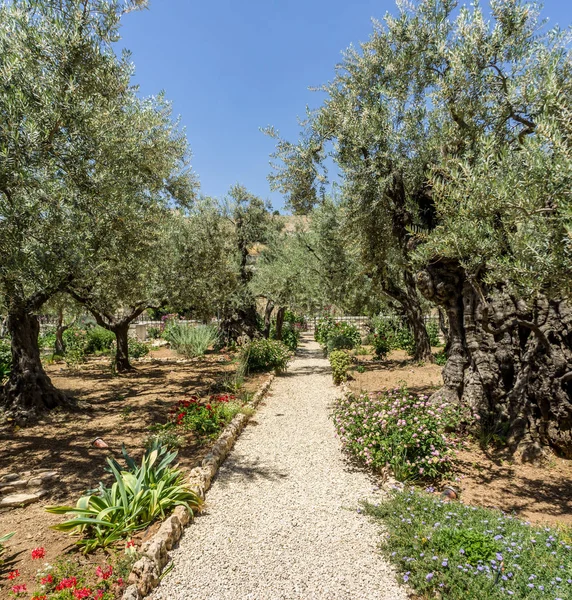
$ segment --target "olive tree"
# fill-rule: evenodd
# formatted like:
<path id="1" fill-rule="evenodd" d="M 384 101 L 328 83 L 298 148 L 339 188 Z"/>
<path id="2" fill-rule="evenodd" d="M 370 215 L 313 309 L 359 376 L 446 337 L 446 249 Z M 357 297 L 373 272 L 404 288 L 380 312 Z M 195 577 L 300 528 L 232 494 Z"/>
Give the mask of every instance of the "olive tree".
<path id="1" fill-rule="evenodd" d="M 55 389 L 41 365 L 37 340 L 39 329 L 36 314 L 53 295 L 86 278 L 86 270 L 97 271 L 97 259 L 125 228 L 132 226 L 130 217 L 145 205 L 171 196 L 185 187 L 188 176 L 185 165 L 181 164 L 181 136 L 171 126 L 163 127 L 167 107 L 162 99 L 140 100 L 130 82 L 132 70 L 128 55 L 117 56 L 112 45 L 117 39 L 122 14 L 145 3 L 134 0 L 63 0 L 56 2 L 33 0 L 14 0 L 0 4 L 0 244 L 2 259 L 0 266 L 0 295 L 12 344 L 12 374 L 2 390 L 2 407 L 22 421 L 40 411 L 68 402 L 64 395 Z M 155 144 L 171 149 L 163 155 Z M 146 129 L 155 122 L 156 129 Z"/>
<path id="2" fill-rule="evenodd" d="M 412 312 L 417 312 L 416 289 L 447 312 L 449 327 L 449 358 L 443 373 L 445 385 L 440 395 L 470 404 L 491 425 L 507 434 L 512 450 L 520 449 L 532 458 L 544 444 L 572 457 L 572 340 L 569 334 L 572 316 L 569 305 L 570 258 L 569 139 L 572 72 L 567 33 L 549 29 L 540 21 L 538 5 L 520 0 L 491 0 L 487 12 L 477 3 L 459 8 L 455 0 L 420 0 L 414 3 L 400 3 L 398 13 L 377 24 L 370 39 L 359 47 L 348 50 L 333 82 L 323 88 L 328 96 L 322 107 L 310 116 L 305 135 L 298 146 L 281 146 L 286 154 L 284 183 L 308 190 L 308 179 L 298 175 L 312 172 L 329 152 L 338 163 L 344 178 L 344 192 L 351 208 L 356 237 L 362 240 L 366 261 L 376 268 L 387 294 L 406 294 Z"/>

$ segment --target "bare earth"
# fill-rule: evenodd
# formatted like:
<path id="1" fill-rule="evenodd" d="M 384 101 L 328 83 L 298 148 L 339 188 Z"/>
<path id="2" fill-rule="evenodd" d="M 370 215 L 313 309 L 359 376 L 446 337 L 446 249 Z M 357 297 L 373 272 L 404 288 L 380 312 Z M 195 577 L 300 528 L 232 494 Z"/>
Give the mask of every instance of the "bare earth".
<path id="1" fill-rule="evenodd" d="M 317 344 L 307 338 L 286 376 L 278 377 L 272 385 L 272 393 L 252 424 L 242 434 L 207 497 L 207 511 L 187 529 L 177 550 L 173 552 L 174 568 L 164 578 L 152 597 L 156 600 L 199 598 L 206 600 L 365 599 L 403 600 L 408 596 L 397 583 L 394 572 L 378 551 L 379 533 L 375 524 L 356 510 L 360 500 L 379 498 L 366 474 L 349 467 L 344 458 L 329 415 L 330 407 L 337 394 L 328 364 Z"/>

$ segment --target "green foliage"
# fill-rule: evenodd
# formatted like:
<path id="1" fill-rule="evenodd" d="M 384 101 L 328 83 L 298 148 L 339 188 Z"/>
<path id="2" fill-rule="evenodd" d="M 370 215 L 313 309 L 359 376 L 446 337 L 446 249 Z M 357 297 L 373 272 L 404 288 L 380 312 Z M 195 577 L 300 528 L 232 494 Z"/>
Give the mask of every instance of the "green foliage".
<path id="1" fill-rule="evenodd" d="M 436 365 L 443 366 L 446 364 L 447 360 L 447 356 L 445 352 L 441 351 L 434 355 Z"/>
<path id="2" fill-rule="evenodd" d="M 275 340 L 255 339 L 240 348 L 239 360 L 246 372 L 267 371 L 273 370 L 277 373 L 285 372 L 291 357 L 290 351 L 282 342 Z"/>
<path id="3" fill-rule="evenodd" d="M 191 511 L 200 509 L 202 500 L 185 485 L 183 473 L 175 467 L 171 466 L 177 454 L 161 447 L 155 447 L 145 453 L 139 466 L 123 451 L 129 469 L 124 471 L 115 460 L 108 458 L 107 463 L 116 481 L 108 489 L 100 482 L 97 494 L 91 494 L 81 497 L 78 501 L 76 507 L 64 506 L 54 506 L 46 507 L 47 511 L 56 514 L 74 514 L 74 518 L 52 527 L 57 530 L 82 533 L 83 537 L 78 543 L 86 553 L 101 547 L 105 548 L 117 542 L 131 532 L 145 528 L 158 517 L 164 517 L 173 508 L 178 505 L 184 505 Z"/>
<path id="4" fill-rule="evenodd" d="M 53 350 L 55 346 L 56 338 L 56 331 L 54 327 L 49 327 L 47 328 L 42 328 L 38 337 L 38 344 L 40 349 L 49 349 Z"/>
<path id="5" fill-rule="evenodd" d="M 157 327 L 148 327 L 147 330 L 147 337 L 151 340 L 155 340 L 160 338 L 161 336 L 161 329 Z"/>
<path id="6" fill-rule="evenodd" d="M 316 325 L 314 337 L 326 350 L 328 353 L 336 350 L 357 348 L 361 343 L 361 337 L 357 327 L 345 321 L 337 322 L 331 317 L 326 317 L 319 320 Z"/>
<path id="7" fill-rule="evenodd" d="M 403 388 L 383 393 L 348 394 L 338 400 L 333 413 L 334 422 L 342 443 L 351 454 L 371 468 L 378 470 L 390 467 L 396 479 L 403 481 L 421 479 L 438 479 L 450 474 L 452 470 L 455 440 L 448 432 L 456 429 L 467 414 L 457 406 L 443 402 L 429 402 L 427 396 L 416 397 Z"/>
<path id="8" fill-rule="evenodd" d="M 452 555 L 462 555 L 465 560 L 472 566 L 476 566 L 480 563 L 490 563 L 491 559 L 495 558 L 496 553 L 500 551 L 500 545 L 491 535 L 470 529 L 458 528 L 449 528 L 444 526 L 439 528 L 433 537 L 432 542 L 435 549 L 441 553 L 449 553 Z"/>
<path id="9" fill-rule="evenodd" d="M 147 449 L 155 448 L 159 446 L 172 450 L 178 450 L 183 444 L 183 438 L 174 432 L 173 432 L 170 423 L 166 426 L 152 427 L 152 432 L 144 441 L 144 447 Z"/>
<path id="10" fill-rule="evenodd" d="M 15 532 L 7 534 L 0 536 L 0 568 L 3 564 L 3 561 L 2 556 L 5 550 L 4 545 L 5 543 L 15 535 Z"/>
<path id="11" fill-rule="evenodd" d="M 9 377 L 11 369 L 12 357 L 10 340 L 4 339 L 0 339 L 0 383 L 5 379 Z"/>
<path id="12" fill-rule="evenodd" d="M 572 548 L 566 536 L 548 527 L 534 527 L 500 511 L 469 506 L 456 502 L 444 502 L 429 494 L 411 491 L 393 492 L 388 499 L 377 506 L 367 505 L 367 512 L 382 523 L 387 536 L 383 543 L 384 552 L 416 594 L 424 598 L 440 597 L 449 600 L 499 600 L 508 598 L 538 600 L 570 599 L 572 590 Z"/>
<path id="13" fill-rule="evenodd" d="M 376 333 L 371 334 L 370 340 L 375 352 L 376 357 L 380 359 L 384 358 L 391 350 L 391 345 L 388 339 L 384 333 L 380 333 L 376 332 Z"/>
<path id="14" fill-rule="evenodd" d="M 129 336 L 128 343 L 128 349 L 129 357 L 136 359 L 145 356 L 149 353 L 149 348 L 148 344 L 137 339 Z"/>
<path id="15" fill-rule="evenodd" d="M 352 357 L 346 352 L 342 350 L 333 350 L 328 357 L 332 370 L 333 380 L 336 385 L 348 380 L 348 372 L 352 364 Z"/>
<path id="16" fill-rule="evenodd" d="M 431 321 L 426 322 L 426 330 L 429 337 L 430 343 L 432 347 L 437 347 L 441 345 L 440 335 L 440 331 L 438 323 L 433 320 L 429 320 Z"/>
<path id="17" fill-rule="evenodd" d="M 115 334 L 107 329 L 100 326 L 93 327 L 86 328 L 86 338 L 84 350 L 85 354 L 93 354 L 108 353 L 116 339 Z"/>
<path id="18" fill-rule="evenodd" d="M 373 335 L 370 340 L 373 344 L 376 333 L 378 337 L 385 341 L 385 345 L 389 346 L 389 350 L 400 349 L 404 350 L 412 357 L 415 353 L 415 342 L 414 337 L 410 329 L 404 321 L 397 317 L 379 315 L 371 318 L 370 328 Z"/>
<path id="19" fill-rule="evenodd" d="M 203 325 L 193 326 L 184 324 L 182 325 L 176 322 L 171 322 L 165 328 L 163 334 L 163 338 L 169 342 L 176 351 L 188 357 L 194 357 L 203 356 L 208 348 L 215 345 L 219 337 L 218 328 L 213 325 Z"/>
<path id="20" fill-rule="evenodd" d="M 281 341 L 291 352 L 295 352 L 299 344 L 300 336 L 300 331 L 298 327 L 289 322 L 285 320 L 283 324 L 282 331 L 282 337 Z M 276 334 L 275 323 L 270 332 L 270 339 L 275 339 Z"/>

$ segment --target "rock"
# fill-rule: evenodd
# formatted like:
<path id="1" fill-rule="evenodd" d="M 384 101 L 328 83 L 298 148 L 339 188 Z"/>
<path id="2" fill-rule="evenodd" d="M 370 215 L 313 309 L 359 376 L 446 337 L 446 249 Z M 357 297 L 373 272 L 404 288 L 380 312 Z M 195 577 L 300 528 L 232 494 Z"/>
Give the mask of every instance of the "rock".
<path id="1" fill-rule="evenodd" d="M 136 585 L 129 585 L 125 590 L 122 596 L 122 600 L 140 600 L 141 597 L 138 592 L 137 587 Z"/>
<path id="2" fill-rule="evenodd" d="M 28 486 L 28 480 L 22 480 L 20 479 L 0 484 L 0 491 L 4 493 L 6 491 L 13 489 L 17 489 L 24 488 Z"/>
<path id="3" fill-rule="evenodd" d="M 27 505 L 37 501 L 48 492 L 43 490 L 36 493 L 20 494 L 15 494 L 6 496 L 0 500 L 0 508 L 11 507 L 18 507 L 23 505 Z"/>
<path id="4" fill-rule="evenodd" d="M 151 540 L 143 544 L 141 550 L 142 554 L 155 562 L 160 572 L 167 563 L 168 561 L 168 557 L 166 545 L 164 540 L 154 536 Z"/>
<path id="5" fill-rule="evenodd" d="M 156 563 L 151 559 L 146 556 L 144 556 L 134 563 L 128 582 L 130 585 L 135 585 L 139 595 L 143 596 L 147 595 L 150 591 L 156 587 L 159 581 L 159 571 Z"/>
<path id="6" fill-rule="evenodd" d="M 153 538 L 153 540 L 163 541 L 167 550 L 171 550 L 174 545 L 179 539 L 181 536 L 183 527 L 177 515 L 172 515 L 165 520 L 158 531 Z"/>
<path id="7" fill-rule="evenodd" d="M 542 464 L 546 459 L 546 454 L 544 450 L 538 443 L 534 442 L 526 445 L 521 452 L 521 460 L 523 463 Z"/>
<path id="8" fill-rule="evenodd" d="M 28 487 L 40 487 L 47 483 L 56 479 L 59 474 L 55 471 L 46 471 L 37 474 L 28 481 Z"/>
<path id="9" fill-rule="evenodd" d="M 4 483 L 5 482 L 9 482 L 17 480 L 20 478 L 20 475 L 16 473 L 10 473 L 5 475 L 0 478 L 0 482 Z"/>
<path id="10" fill-rule="evenodd" d="M 189 511 L 185 506 L 179 505 L 173 510 L 173 515 L 177 517 L 182 526 L 183 527 L 187 526 L 191 519 L 191 515 Z"/>

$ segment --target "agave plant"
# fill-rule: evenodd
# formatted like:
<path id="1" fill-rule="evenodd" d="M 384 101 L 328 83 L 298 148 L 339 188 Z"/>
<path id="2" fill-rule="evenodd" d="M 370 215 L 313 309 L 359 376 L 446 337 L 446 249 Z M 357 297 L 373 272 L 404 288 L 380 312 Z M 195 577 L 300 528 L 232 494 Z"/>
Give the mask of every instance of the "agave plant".
<path id="1" fill-rule="evenodd" d="M 0 567 L 3 563 L 2 556 L 4 552 L 4 543 L 9 540 L 9 539 L 15 535 L 15 532 L 13 532 L 0 537 Z"/>
<path id="2" fill-rule="evenodd" d="M 96 493 L 81 497 L 75 507 L 65 506 L 46 507 L 46 511 L 57 514 L 74 514 L 74 518 L 52 527 L 58 530 L 84 534 L 78 543 L 86 553 L 100 547 L 108 547 L 128 534 L 146 527 L 158 517 L 164 517 L 168 511 L 178 505 L 186 506 L 191 512 L 200 510 L 203 501 L 183 482 L 183 472 L 171 465 L 178 454 L 157 446 L 149 450 L 143 457 L 140 466 L 123 450 L 128 470 L 122 470 L 120 465 L 115 460 L 108 458 L 108 470 L 114 475 L 115 480 L 111 487 L 107 489 L 101 482 Z"/>

